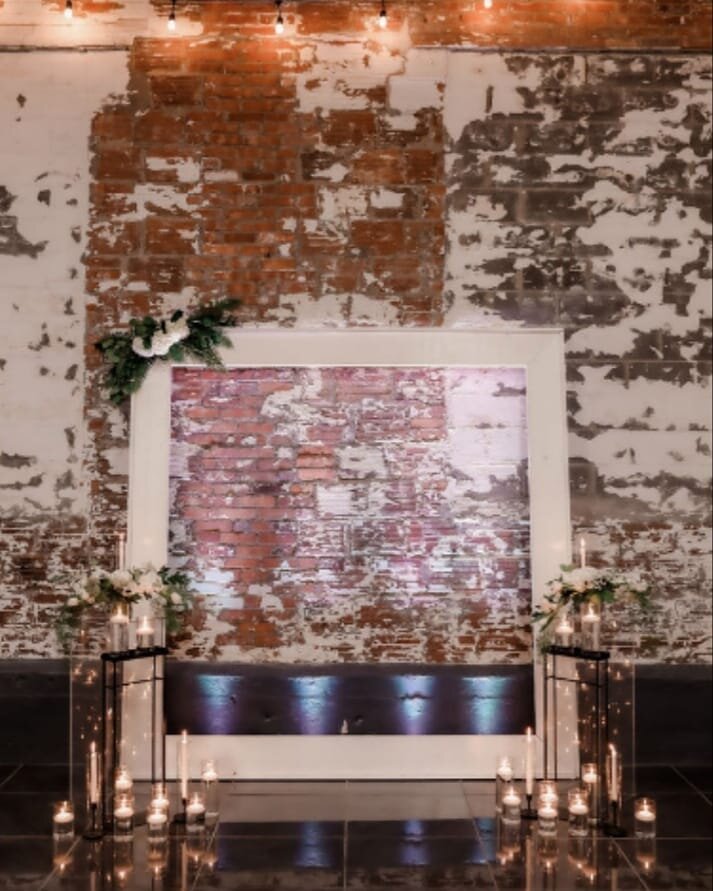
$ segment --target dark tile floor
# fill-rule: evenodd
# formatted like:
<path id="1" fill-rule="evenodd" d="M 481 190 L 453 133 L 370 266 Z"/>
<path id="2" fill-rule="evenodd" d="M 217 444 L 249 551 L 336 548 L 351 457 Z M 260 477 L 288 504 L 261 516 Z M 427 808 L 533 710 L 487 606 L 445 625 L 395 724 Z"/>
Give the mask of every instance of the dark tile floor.
<path id="1" fill-rule="evenodd" d="M 413 888 L 567 891 L 582 889 L 673 891 L 713 889 L 710 767 L 645 767 L 636 772 L 637 793 L 655 796 L 659 810 L 658 838 L 651 844 L 630 837 L 613 840 L 594 835 L 585 839 L 568 838 L 566 823 L 561 823 L 559 837 L 551 843 L 539 837 L 533 826 L 524 824 L 521 831 L 505 835 L 495 819 L 492 782 L 309 783 L 225 783 L 221 790 L 221 825 L 196 837 L 173 833 L 164 849 L 149 849 L 144 828 L 137 828 L 132 844 L 92 843 L 79 839 L 63 849 L 54 844 L 49 834 L 51 802 L 66 796 L 67 774 L 63 767 L 0 765 L 0 891 L 200 891 L 360 889 Z"/>

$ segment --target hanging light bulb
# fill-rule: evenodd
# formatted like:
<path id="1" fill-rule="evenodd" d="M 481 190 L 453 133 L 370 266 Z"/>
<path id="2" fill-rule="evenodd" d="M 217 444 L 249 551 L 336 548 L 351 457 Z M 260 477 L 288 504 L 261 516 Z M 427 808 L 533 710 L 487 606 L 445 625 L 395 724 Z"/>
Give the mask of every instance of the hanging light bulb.
<path id="1" fill-rule="evenodd" d="M 64 11 L 64 15 L 67 20 L 72 19 L 73 15 L 73 7 L 72 0 L 66 0 Z"/>
<path id="2" fill-rule="evenodd" d="M 275 0 L 275 5 L 277 12 L 277 16 L 275 22 L 275 33 L 278 35 L 282 35 L 284 32 L 284 20 L 281 12 L 282 0 Z"/>
<path id="3" fill-rule="evenodd" d="M 382 2 L 378 20 L 379 22 L 379 26 L 383 29 L 387 28 L 388 20 L 385 2 Z"/>
<path id="4" fill-rule="evenodd" d="M 491 9 L 493 5 L 493 0 L 483 0 L 483 4 L 486 9 Z"/>
<path id="5" fill-rule="evenodd" d="M 171 32 L 175 32 L 177 24 L 176 19 L 175 4 L 175 0 L 172 0 L 171 8 L 168 19 L 167 24 L 167 29 Z"/>

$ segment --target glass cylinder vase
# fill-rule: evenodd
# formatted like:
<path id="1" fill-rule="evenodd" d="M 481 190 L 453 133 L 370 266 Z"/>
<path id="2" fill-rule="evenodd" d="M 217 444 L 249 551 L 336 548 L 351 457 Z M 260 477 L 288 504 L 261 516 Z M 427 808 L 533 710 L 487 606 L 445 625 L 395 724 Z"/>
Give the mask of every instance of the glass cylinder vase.
<path id="1" fill-rule="evenodd" d="M 577 837 L 582 837 L 587 835 L 589 831 L 589 807 L 587 799 L 587 793 L 585 789 L 577 787 L 568 791 L 568 801 L 569 835 Z"/>
<path id="2" fill-rule="evenodd" d="M 109 621 L 109 644 L 111 652 L 124 652 L 130 648 L 130 630 L 131 608 L 129 602 L 117 602 L 112 606 Z"/>
<path id="3" fill-rule="evenodd" d="M 99 839 L 102 835 L 102 759 L 95 742 L 91 742 L 86 758 L 85 783 L 87 810 L 85 837 L 89 839 Z"/>
<path id="4" fill-rule="evenodd" d="M 597 598 L 591 598 L 581 604 L 580 611 L 581 643 L 581 649 L 589 651 L 599 651 L 601 648 L 601 635 L 602 613 L 601 601 Z"/>
<path id="5" fill-rule="evenodd" d="M 205 819 L 209 823 L 217 821 L 219 814 L 219 779 L 216 762 L 212 759 L 208 759 L 201 762 L 201 778 L 203 789 L 203 794 L 205 805 Z"/>

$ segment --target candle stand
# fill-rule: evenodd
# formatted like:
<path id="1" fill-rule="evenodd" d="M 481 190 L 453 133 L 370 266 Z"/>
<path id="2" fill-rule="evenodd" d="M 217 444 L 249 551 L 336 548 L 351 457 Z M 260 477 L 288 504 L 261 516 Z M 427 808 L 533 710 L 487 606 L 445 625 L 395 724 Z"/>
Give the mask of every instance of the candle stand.
<path id="1" fill-rule="evenodd" d="M 555 781 L 561 778 L 560 762 L 586 764 L 589 776 L 583 778 L 590 790 L 590 822 L 611 838 L 627 835 L 620 825 L 620 803 L 622 795 L 622 762 L 633 766 L 633 669 L 628 662 L 613 661 L 609 651 L 552 645 L 545 648 L 543 656 L 544 756 L 544 776 Z M 616 786 L 612 787 L 611 751 L 614 746 L 617 754 Z"/>
<path id="2" fill-rule="evenodd" d="M 164 646 L 101 653 L 102 728 L 101 745 L 103 768 L 101 774 L 102 823 L 106 832 L 112 827 L 114 814 L 114 778 L 119 764 L 133 766 L 132 759 L 139 764 L 138 771 L 144 774 L 150 770 L 150 782 L 165 781 L 165 731 L 163 717 L 163 685 L 165 674 L 165 658 L 168 652 Z M 130 751 L 125 749 L 129 739 L 132 744 Z"/>

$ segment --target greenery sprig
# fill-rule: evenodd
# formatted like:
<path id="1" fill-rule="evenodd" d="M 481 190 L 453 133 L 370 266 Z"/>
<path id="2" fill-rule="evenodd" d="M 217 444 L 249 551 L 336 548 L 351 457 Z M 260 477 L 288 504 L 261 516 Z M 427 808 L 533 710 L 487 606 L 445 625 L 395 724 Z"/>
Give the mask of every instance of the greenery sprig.
<path id="1" fill-rule="evenodd" d="M 167 634 L 174 634 L 182 627 L 193 602 L 193 595 L 189 588 L 189 578 L 185 573 L 164 567 L 156 570 L 151 566 L 112 571 L 96 570 L 74 582 L 66 599 L 61 605 L 55 627 L 60 643 L 66 649 L 83 616 L 92 611 L 110 611 L 117 603 L 133 604 L 143 600 L 150 601 L 156 611 L 165 618 Z"/>
<path id="2" fill-rule="evenodd" d="M 571 608 L 577 610 L 584 604 L 594 599 L 610 604 L 619 601 L 629 602 L 643 609 L 649 609 L 651 605 L 651 593 L 647 584 L 637 577 L 631 577 L 617 571 L 587 566 L 578 568 L 561 565 L 562 574 L 548 584 L 542 607 L 534 611 L 532 617 L 534 623 L 540 623 L 540 643 L 546 646 L 553 631 L 554 623 L 564 610 Z"/>
<path id="3" fill-rule="evenodd" d="M 168 319 L 156 319 L 150 316 L 130 319 L 128 332 L 114 333 L 105 336 L 95 345 L 109 365 L 104 378 L 104 383 L 112 403 L 118 406 L 138 390 L 152 364 L 157 360 L 180 362 L 191 356 L 210 366 L 223 366 L 218 350 L 219 346 L 230 346 L 230 341 L 223 332 L 223 328 L 236 326 L 237 321 L 232 311 L 240 305 L 240 300 L 227 298 L 207 305 L 186 316 L 182 310 L 177 310 Z"/>

